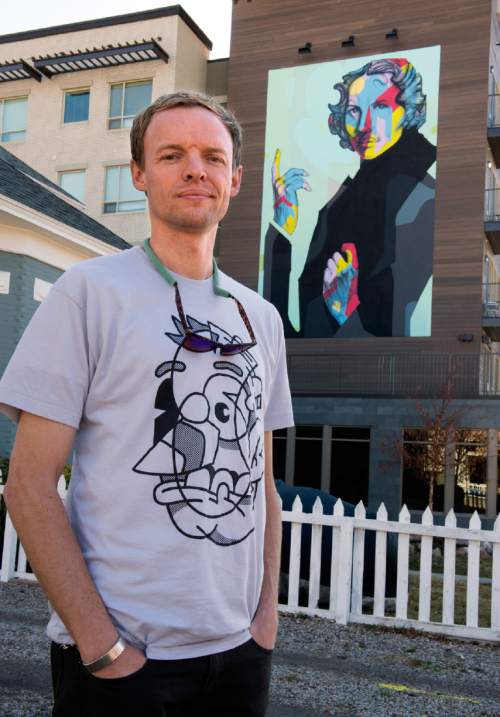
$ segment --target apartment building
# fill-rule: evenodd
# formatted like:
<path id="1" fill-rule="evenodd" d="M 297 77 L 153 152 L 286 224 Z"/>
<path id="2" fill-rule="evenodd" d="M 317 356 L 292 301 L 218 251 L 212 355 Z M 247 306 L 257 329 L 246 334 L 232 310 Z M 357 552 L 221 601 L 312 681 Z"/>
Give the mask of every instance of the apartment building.
<path id="1" fill-rule="evenodd" d="M 134 116 L 161 94 L 183 89 L 210 91 L 225 100 L 225 62 L 208 62 L 212 43 L 180 5 L 0 36 L 0 144 L 76 198 L 86 213 L 132 244 L 139 243 L 150 233 L 145 194 L 136 191 L 132 184 L 128 166 L 130 156 L 129 133 Z"/>
<path id="2" fill-rule="evenodd" d="M 477 509 L 485 525 L 491 525 L 499 507 L 500 385 L 500 67 L 498 8 L 488 0 L 456 0 L 454 4 L 426 1 L 397 7 L 388 0 L 352 5 L 335 0 L 307 4 L 284 0 L 235 0 L 230 61 L 207 62 L 210 43 L 179 6 L 0 38 L 0 90 L 1 142 L 75 197 L 79 192 L 87 213 L 133 244 L 148 234 L 143 196 L 132 189 L 128 173 L 128 125 L 145 103 L 162 92 L 181 87 L 205 89 L 229 103 L 244 126 L 244 184 L 218 234 L 217 251 L 222 268 L 275 303 L 285 327 L 296 427 L 275 434 L 275 475 L 290 484 L 315 486 L 356 504 L 360 499 L 373 511 L 383 499 L 391 517 L 396 517 L 404 502 L 417 516 L 426 507 L 431 484 L 436 521 L 453 507 L 461 524 Z"/>
<path id="3" fill-rule="evenodd" d="M 360 499 L 373 510 L 383 501 L 394 519 L 405 502 L 415 516 L 426 507 L 431 483 L 436 521 L 452 507 L 463 524 L 476 509 L 487 526 L 499 511 L 500 347 L 500 65 L 497 5 L 489 0 L 395 4 L 387 0 L 351 4 L 333 0 L 309 3 L 238 0 L 234 3 L 227 100 L 242 121 L 245 135 L 245 181 L 220 234 L 220 261 L 227 272 L 256 289 L 276 305 L 284 322 L 296 427 L 275 435 L 275 475 L 288 483 L 318 487 L 356 504 Z"/>

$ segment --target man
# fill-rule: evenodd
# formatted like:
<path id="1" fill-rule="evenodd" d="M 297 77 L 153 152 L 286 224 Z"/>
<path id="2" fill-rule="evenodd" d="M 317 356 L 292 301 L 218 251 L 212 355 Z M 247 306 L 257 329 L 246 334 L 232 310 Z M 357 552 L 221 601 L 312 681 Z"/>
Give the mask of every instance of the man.
<path id="1" fill-rule="evenodd" d="M 337 105 L 330 105 L 329 126 L 331 133 L 339 136 L 341 148 L 357 153 L 361 160 L 360 167 L 354 178 L 347 177 L 334 197 L 320 210 L 303 271 L 298 282 L 300 317 L 300 330 L 296 330 L 288 319 L 289 276 L 291 267 L 291 240 L 299 219 L 298 190 L 311 190 L 304 169 L 290 169 L 282 175 L 280 168 L 281 152 L 277 150 L 272 172 L 274 199 L 274 223 L 266 234 L 264 272 L 264 295 L 277 306 L 284 320 L 286 335 L 312 337 L 410 336 L 415 334 L 412 322 L 419 301 L 427 305 L 423 313 L 430 311 L 435 182 L 428 172 L 436 159 L 436 149 L 418 130 L 426 122 L 426 98 L 422 91 L 422 79 L 408 59 L 377 59 L 348 74 L 335 87 L 341 95 Z"/>
<path id="2" fill-rule="evenodd" d="M 280 507 L 272 476 L 272 429 L 293 425 L 282 325 L 275 309 L 252 291 L 219 271 L 212 258 L 217 226 L 241 185 L 241 130 L 233 115 L 213 100 L 201 94 L 178 93 L 161 97 L 136 118 L 131 133 L 133 183 L 148 195 L 152 240 L 112 257 L 85 261 L 73 267 L 58 280 L 29 325 L 0 383 L 0 408 L 19 423 L 5 498 L 29 559 L 53 609 L 49 624 L 56 716 L 105 715 L 265 715 L 271 659 L 277 628 L 277 590 L 280 555 Z M 73 444 L 74 458 L 66 514 L 56 492 L 57 479 Z"/>

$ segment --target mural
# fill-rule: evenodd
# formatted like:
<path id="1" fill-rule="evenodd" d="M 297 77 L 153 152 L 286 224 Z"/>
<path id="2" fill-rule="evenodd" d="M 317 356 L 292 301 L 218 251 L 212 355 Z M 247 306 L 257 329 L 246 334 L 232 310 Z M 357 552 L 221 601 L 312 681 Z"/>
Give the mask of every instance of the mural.
<path id="1" fill-rule="evenodd" d="M 277 307 L 283 319 L 286 337 L 431 336 L 434 209 L 440 51 L 438 46 L 389 55 L 372 56 L 277 70 L 269 72 L 259 282 L 259 291 Z"/>

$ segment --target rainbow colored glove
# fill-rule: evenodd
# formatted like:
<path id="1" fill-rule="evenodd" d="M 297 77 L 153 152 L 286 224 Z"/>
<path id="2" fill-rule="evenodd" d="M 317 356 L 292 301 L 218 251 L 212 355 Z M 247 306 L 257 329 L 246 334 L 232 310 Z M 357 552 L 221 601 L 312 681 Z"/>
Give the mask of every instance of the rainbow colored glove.
<path id="1" fill-rule="evenodd" d="M 281 174 L 280 169 L 281 151 L 278 147 L 276 150 L 272 168 L 272 181 L 274 200 L 274 220 L 278 225 L 286 230 L 289 234 L 293 234 L 297 226 L 298 220 L 298 200 L 297 191 L 304 188 L 307 192 L 312 190 L 305 177 L 309 176 L 307 171 L 303 169 L 292 168 Z"/>
<path id="2" fill-rule="evenodd" d="M 341 253 L 337 252 L 328 260 L 323 279 L 323 298 L 330 313 L 340 325 L 343 325 L 360 304 L 358 293 L 358 261 L 356 248 L 353 243 L 344 243 L 341 247 L 341 252 L 345 253 L 346 259 Z"/>

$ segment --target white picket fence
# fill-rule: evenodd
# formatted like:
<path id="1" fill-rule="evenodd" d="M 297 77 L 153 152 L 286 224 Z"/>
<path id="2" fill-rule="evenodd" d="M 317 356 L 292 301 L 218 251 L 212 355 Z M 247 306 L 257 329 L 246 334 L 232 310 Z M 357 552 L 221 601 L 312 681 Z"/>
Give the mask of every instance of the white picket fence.
<path id="1" fill-rule="evenodd" d="M 283 523 L 290 522 L 290 546 L 287 602 L 279 605 L 281 611 L 326 617 L 345 625 L 351 622 L 409 628 L 453 636 L 494 641 L 500 641 L 500 514 L 496 519 L 493 530 L 483 530 L 477 511 L 471 516 L 468 528 L 457 528 L 453 509 L 447 514 L 444 526 L 434 525 L 430 509 L 424 512 L 421 523 L 411 523 L 406 505 L 402 508 L 398 521 L 389 521 L 385 505 L 381 504 L 375 519 L 366 517 L 366 511 L 361 501 L 356 507 L 354 517 L 345 516 L 342 501 L 338 499 L 332 515 L 324 514 L 321 501 L 318 497 L 311 513 L 305 513 L 298 495 L 290 511 L 282 511 Z M 16 578 L 36 581 L 34 574 L 27 571 L 27 559 L 10 519 L 7 514 L 0 572 L 0 583 Z M 480 543 L 490 543 L 492 560 L 490 627 L 479 627 Z M 442 585 L 442 621 L 436 622 L 431 620 L 433 538 L 444 538 Z M 455 624 L 456 549 L 458 543 L 467 546 L 466 625 Z M 410 536 L 420 537 L 420 554 L 418 619 L 408 618 Z M 373 610 L 370 614 L 363 611 L 363 581 L 365 565 L 365 531 L 375 531 Z M 386 614 L 389 602 L 386 597 L 387 537 L 389 533 L 397 534 L 397 581 L 394 617 Z M 332 528 L 332 545 L 330 561 L 329 607 L 319 607 L 323 528 Z M 310 559 L 307 605 L 299 605 L 302 528 L 304 524 L 311 524 Z M 65 500 L 66 488 L 62 476 L 58 488 L 61 498 Z M 4 489 L 0 484 L 0 497 Z"/>
<path id="2" fill-rule="evenodd" d="M 10 518 L 7 512 L 5 522 L 3 547 L 0 568 L 0 582 L 7 582 L 13 578 L 18 578 L 34 582 L 36 582 L 36 578 L 33 573 L 27 571 L 27 557 Z M 67 491 L 64 477 L 61 476 L 58 483 L 58 492 L 64 503 Z M 1 502 L 5 485 L 0 484 L 0 500 Z"/>
<path id="3" fill-rule="evenodd" d="M 468 528 L 457 528 L 456 517 L 452 509 L 447 515 L 444 526 L 434 525 L 432 512 L 427 508 L 423 515 L 421 524 L 410 522 L 410 515 L 405 505 L 401 510 L 398 521 L 389 521 L 384 503 L 380 505 L 376 518 L 366 519 L 366 509 L 361 502 L 356 506 L 354 517 L 345 516 L 342 501 L 338 500 L 334 507 L 333 515 L 324 515 L 321 501 L 317 497 L 312 513 L 303 513 L 301 500 L 297 495 L 290 511 L 283 511 L 283 521 L 290 523 L 290 547 L 287 603 L 279 605 L 282 611 L 329 617 L 344 625 L 350 622 L 409 628 L 459 637 L 500 641 L 500 514 L 496 519 L 493 530 L 483 530 L 477 511 L 471 516 Z M 482 542 L 492 545 L 492 563 L 490 627 L 479 627 L 480 550 Z M 442 586 L 442 620 L 436 623 L 431 618 L 432 563 L 434 538 L 444 538 Z M 467 546 L 466 625 L 455 624 L 456 551 L 457 542 Z M 418 608 L 418 619 L 408 618 L 410 536 L 420 537 L 420 558 Z M 397 533 L 397 579 L 394 617 L 387 614 L 386 583 L 387 537 L 389 533 Z M 368 614 L 363 611 L 363 580 L 365 565 L 365 543 L 366 531 L 375 531 L 373 611 Z M 322 547 L 322 532 L 325 527 L 332 527 L 332 543 L 328 608 L 319 608 Z M 302 528 L 304 524 L 311 524 L 310 564 L 307 605 L 299 606 L 300 572 Z"/>

